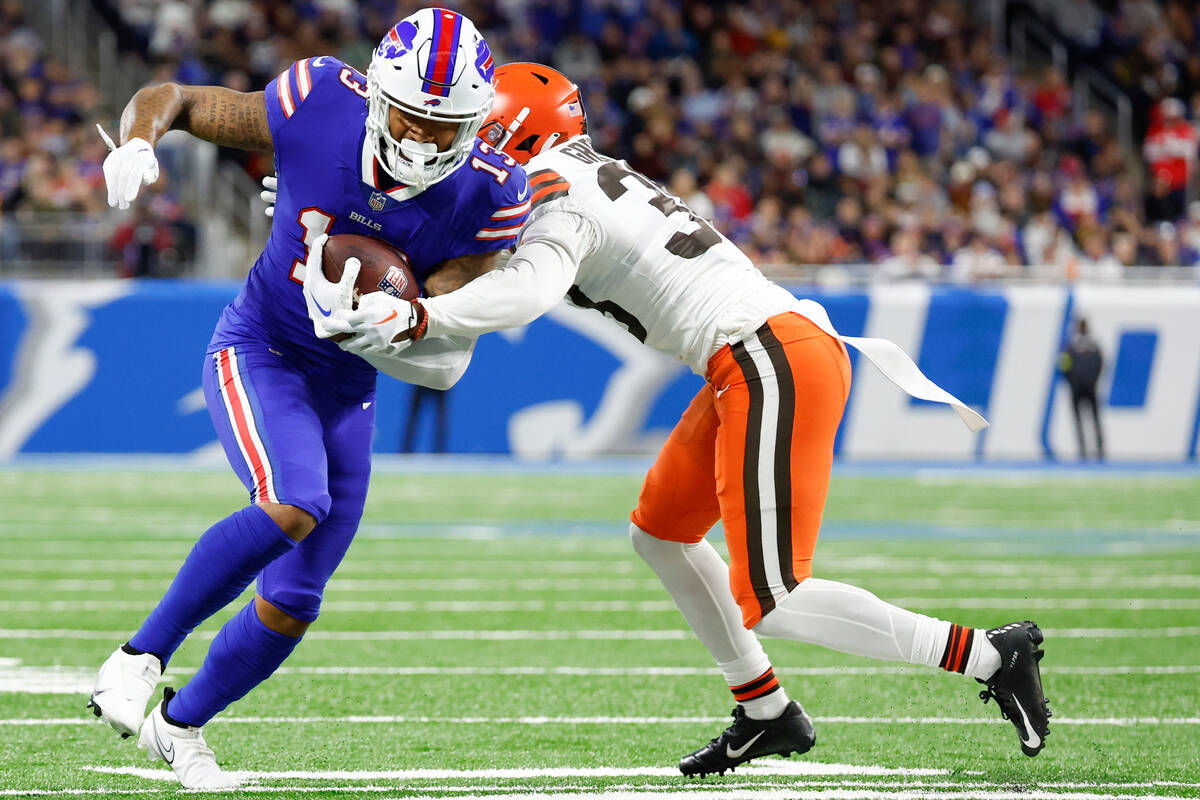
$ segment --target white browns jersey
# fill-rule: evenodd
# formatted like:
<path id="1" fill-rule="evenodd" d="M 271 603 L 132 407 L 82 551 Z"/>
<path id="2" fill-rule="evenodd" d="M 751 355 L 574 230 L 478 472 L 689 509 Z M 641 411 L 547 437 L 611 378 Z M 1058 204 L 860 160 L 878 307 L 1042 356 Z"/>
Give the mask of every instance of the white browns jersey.
<path id="1" fill-rule="evenodd" d="M 522 229 L 519 244 L 508 263 L 445 295 L 421 300 L 428 313 L 427 337 L 474 337 L 486 332 L 528 324 L 565 296 L 576 305 L 595 309 L 615 320 L 645 344 L 680 358 L 700 375 L 706 375 L 708 360 L 724 345 L 745 340 L 771 316 L 789 311 L 804 315 L 829 335 L 855 347 L 899 387 L 915 397 L 951 405 L 972 432 L 988 425 L 984 418 L 928 379 L 905 352 L 889 340 L 839 336 L 821 305 L 795 296 L 767 280 L 736 247 L 674 197 L 624 164 L 595 152 L 588 137 L 577 137 L 531 159 L 527 165 L 532 210 Z"/>
<path id="2" fill-rule="evenodd" d="M 578 271 L 566 297 L 575 306 L 597 309 L 614 320 L 645 344 L 679 358 L 703 376 L 709 360 L 723 344 L 746 337 L 772 315 L 796 307 L 797 300 L 790 292 L 768 281 L 736 246 L 677 199 L 624 163 L 595 152 L 589 137 L 581 136 L 532 158 L 527 165 L 533 209 L 531 223 L 558 207 L 577 210 L 591 223 L 592 244 L 579 249 Z"/>

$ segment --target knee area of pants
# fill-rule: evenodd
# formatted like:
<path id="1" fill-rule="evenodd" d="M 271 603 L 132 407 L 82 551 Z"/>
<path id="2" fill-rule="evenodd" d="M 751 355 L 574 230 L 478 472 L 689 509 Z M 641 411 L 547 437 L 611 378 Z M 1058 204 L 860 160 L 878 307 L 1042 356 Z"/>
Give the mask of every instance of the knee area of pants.
<path id="1" fill-rule="evenodd" d="M 273 504 L 265 509 L 270 516 L 287 536 L 297 542 L 306 537 L 319 524 L 320 519 L 311 512 L 297 506 L 285 504 Z"/>
<path id="2" fill-rule="evenodd" d="M 677 542 L 658 538 L 635 525 L 630 525 L 630 537 L 633 548 L 638 555 L 647 560 L 652 556 L 670 550 L 683 550 L 686 545 Z"/>
<path id="3" fill-rule="evenodd" d="M 318 619 L 322 597 L 318 594 L 304 591 L 292 590 L 278 590 L 258 595 L 273 608 L 274 612 L 282 615 L 294 622 L 306 626 Z M 264 616 L 260 607 L 260 620 Z M 263 620 L 264 624 L 269 624 L 267 620 Z"/>

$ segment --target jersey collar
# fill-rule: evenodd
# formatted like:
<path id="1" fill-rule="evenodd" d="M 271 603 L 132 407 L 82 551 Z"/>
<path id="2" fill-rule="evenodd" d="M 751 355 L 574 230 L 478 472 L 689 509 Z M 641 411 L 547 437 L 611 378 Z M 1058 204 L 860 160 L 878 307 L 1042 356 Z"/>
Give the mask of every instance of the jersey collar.
<path id="1" fill-rule="evenodd" d="M 402 202 L 420 194 L 418 189 L 398 183 L 378 164 L 371 147 L 367 143 L 365 131 L 360 147 L 360 180 L 371 188 L 382 192 L 395 201 Z"/>

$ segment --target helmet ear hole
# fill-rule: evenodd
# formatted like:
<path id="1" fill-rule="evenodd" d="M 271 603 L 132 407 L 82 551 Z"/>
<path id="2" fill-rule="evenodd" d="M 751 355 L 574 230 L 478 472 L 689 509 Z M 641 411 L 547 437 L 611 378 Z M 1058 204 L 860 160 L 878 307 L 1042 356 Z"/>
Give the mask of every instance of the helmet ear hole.
<path id="1" fill-rule="evenodd" d="M 528 152 L 532 155 L 540 137 L 538 134 L 534 134 L 527 137 L 518 144 L 514 149 L 518 151 L 523 151 Z"/>

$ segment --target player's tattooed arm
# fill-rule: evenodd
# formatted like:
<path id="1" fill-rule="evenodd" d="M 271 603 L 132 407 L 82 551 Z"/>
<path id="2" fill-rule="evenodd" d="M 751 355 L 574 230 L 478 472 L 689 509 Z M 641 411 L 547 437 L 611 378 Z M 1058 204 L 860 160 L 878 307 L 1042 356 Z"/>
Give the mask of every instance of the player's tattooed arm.
<path id="1" fill-rule="evenodd" d="M 269 153 L 273 151 L 273 142 L 268 124 L 267 110 L 264 92 L 244 93 L 216 86 L 185 86 L 173 83 L 140 89 L 124 109 L 121 119 L 120 140 L 122 144 L 136 136 L 153 144 L 169 129 L 179 129 L 205 140 L 222 146 Z"/>
<path id="2" fill-rule="evenodd" d="M 500 250 L 487 253 L 464 256 L 448 260 L 425 280 L 424 287 L 426 296 L 435 296 L 448 293 L 465 285 L 479 276 L 496 268 L 499 264 Z"/>

